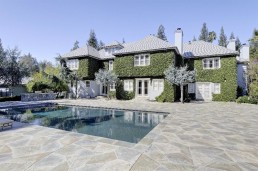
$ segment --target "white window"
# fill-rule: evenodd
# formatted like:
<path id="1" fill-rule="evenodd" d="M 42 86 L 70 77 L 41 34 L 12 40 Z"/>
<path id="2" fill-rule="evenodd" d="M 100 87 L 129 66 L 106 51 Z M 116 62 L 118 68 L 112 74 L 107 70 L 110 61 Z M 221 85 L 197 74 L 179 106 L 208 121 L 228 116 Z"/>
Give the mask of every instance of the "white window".
<path id="1" fill-rule="evenodd" d="M 134 60 L 134 66 L 145 66 L 150 65 L 150 55 L 148 54 L 142 54 L 138 55 L 135 55 Z"/>
<path id="2" fill-rule="evenodd" d="M 73 70 L 76 69 L 80 68 L 79 67 L 79 60 L 77 59 L 70 59 L 72 60 L 68 60 L 67 63 L 67 67 Z"/>
<path id="3" fill-rule="evenodd" d="M 85 83 L 86 83 L 86 87 L 89 88 L 90 86 L 90 81 L 87 80 Z"/>
<path id="4" fill-rule="evenodd" d="M 113 70 L 113 61 L 111 59 L 109 62 L 109 70 Z"/>
<path id="5" fill-rule="evenodd" d="M 110 91 L 115 91 L 116 90 L 115 87 L 115 83 L 114 83 L 110 85 Z"/>
<path id="6" fill-rule="evenodd" d="M 213 93 L 216 94 L 220 94 L 220 83 L 214 83 L 214 89 Z"/>
<path id="7" fill-rule="evenodd" d="M 206 58 L 202 60 L 203 64 L 203 69 L 216 69 L 220 68 L 220 58 Z"/>
<path id="8" fill-rule="evenodd" d="M 163 91 L 164 83 L 164 81 L 162 80 L 152 80 L 152 84 L 154 92 L 155 91 Z"/>
<path id="9" fill-rule="evenodd" d="M 195 84 L 193 83 L 188 83 L 188 93 L 195 93 Z"/>
<path id="10" fill-rule="evenodd" d="M 124 90 L 127 91 L 133 91 L 133 80 L 124 80 Z"/>

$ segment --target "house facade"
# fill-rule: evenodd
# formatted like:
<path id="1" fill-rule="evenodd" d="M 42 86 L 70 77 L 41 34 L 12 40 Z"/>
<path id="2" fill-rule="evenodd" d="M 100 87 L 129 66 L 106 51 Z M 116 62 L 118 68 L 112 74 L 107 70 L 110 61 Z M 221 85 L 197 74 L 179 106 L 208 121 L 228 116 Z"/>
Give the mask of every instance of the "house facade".
<path id="1" fill-rule="evenodd" d="M 61 56 L 67 61 L 67 66 L 72 70 L 76 71 L 80 79 L 77 90 L 77 94 L 79 98 L 94 97 L 107 94 L 107 86 L 99 85 L 95 82 L 94 74 L 101 68 L 114 71 L 120 80 L 115 84 L 110 86 L 110 93 L 120 99 L 146 98 L 152 100 L 172 102 L 180 98 L 178 87 L 170 85 L 165 79 L 164 72 L 170 65 L 177 67 L 184 65 L 184 63 L 189 65 L 190 69 L 197 69 L 196 82 L 187 85 L 186 90 L 190 97 L 199 100 L 233 101 L 236 97 L 237 79 L 237 57 L 239 53 L 230 47 L 226 48 L 203 41 L 198 41 L 183 43 L 183 32 L 179 27 L 175 32 L 175 45 L 151 35 L 137 41 L 122 44 L 116 41 L 110 43 L 103 47 L 99 51 L 88 45 L 82 47 Z M 72 86 L 73 93 L 76 89 Z"/>

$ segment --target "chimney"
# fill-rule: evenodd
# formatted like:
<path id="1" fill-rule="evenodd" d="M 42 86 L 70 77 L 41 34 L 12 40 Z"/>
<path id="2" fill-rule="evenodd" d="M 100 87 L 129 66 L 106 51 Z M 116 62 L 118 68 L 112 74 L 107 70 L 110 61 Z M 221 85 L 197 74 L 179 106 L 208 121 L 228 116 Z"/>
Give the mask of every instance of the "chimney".
<path id="1" fill-rule="evenodd" d="M 242 62 L 247 61 L 249 61 L 249 46 L 247 44 L 243 44 L 240 49 L 240 56 L 239 60 Z"/>
<path id="2" fill-rule="evenodd" d="M 234 39 L 230 39 L 228 44 L 227 47 L 229 49 L 236 51 L 236 40 Z"/>
<path id="3" fill-rule="evenodd" d="M 177 28 L 177 30 L 175 32 L 175 45 L 178 49 L 180 54 L 184 53 L 183 52 L 183 30 L 182 32 L 181 28 Z"/>

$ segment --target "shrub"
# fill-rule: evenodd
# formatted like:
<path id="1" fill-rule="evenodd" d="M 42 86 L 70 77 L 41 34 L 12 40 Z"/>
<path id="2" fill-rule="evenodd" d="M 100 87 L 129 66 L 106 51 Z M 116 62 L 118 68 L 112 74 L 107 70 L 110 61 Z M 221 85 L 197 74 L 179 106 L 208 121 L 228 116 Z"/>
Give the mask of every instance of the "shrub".
<path id="1" fill-rule="evenodd" d="M 164 89 L 160 96 L 156 97 L 156 100 L 159 102 L 174 102 L 175 100 L 174 94 L 175 96 L 174 90 L 174 86 L 170 84 L 167 80 L 165 80 L 164 85 Z"/>
<path id="2" fill-rule="evenodd" d="M 40 82 L 35 82 L 32 87 L 32 90 L 33 92 L 38 91 L 46 92 L 50 90 L 48 89 L 51 89 L 51 86 L 47 84 Z"/>
<path id="3" fill-rule="evenodd" d="M 108 96 L 108 98 L 113 99 L 117 98 L 116 97 L 116 91 L 109 91 Z"/>
<path id="4" fill-rule="evenodd" d="M 116 89 L 117 94 L 116 92 L 116 98 L 122 100 L 130 100 L 134 98 L 135 97 L 135 93 L 133 90 L 132 92 L 124 91 L 124 89 L 123 80 L 122 82 L 121 80 L 117 82 Z"/>
<path id="5" fill-rule="evenodd" d="M 243 97 L 239 97 L 236 101 L 238 103 L 247 103 L 254 104 L 258 104 L 258 99 L 246 96 L 241 96 Z"/>

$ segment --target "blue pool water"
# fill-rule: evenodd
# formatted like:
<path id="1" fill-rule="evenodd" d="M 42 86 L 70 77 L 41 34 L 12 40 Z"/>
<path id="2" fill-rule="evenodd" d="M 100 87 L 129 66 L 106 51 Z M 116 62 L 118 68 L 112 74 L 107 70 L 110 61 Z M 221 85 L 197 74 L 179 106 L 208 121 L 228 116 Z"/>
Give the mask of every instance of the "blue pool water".
<path id="1" fill-rule="evenodd" d="M 167 114 L 161 113 L 157 113 L 138 111 L 133 111 L 119 110 L 100 108 L 77 107 L 73 106 L 48 106 L 50 107 L 30 108 L 18 108 L 10 109 L 4 114 L 9 118 L 15 120 L 15 121 L 28 123 L 70 131 L 86 134 L 103 137 L 124 141 L 135 143 L 139 141 L 147 134 L 163 119 L 167 116 Z"/>

